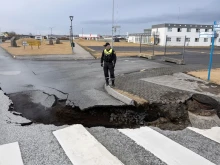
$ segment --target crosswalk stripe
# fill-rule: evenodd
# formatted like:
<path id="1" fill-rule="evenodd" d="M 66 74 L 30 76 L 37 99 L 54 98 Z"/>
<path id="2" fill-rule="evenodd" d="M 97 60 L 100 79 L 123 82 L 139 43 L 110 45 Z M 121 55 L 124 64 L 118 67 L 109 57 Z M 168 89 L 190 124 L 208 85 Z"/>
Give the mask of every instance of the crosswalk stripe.
<path id="1" fill-rule="evenodd" d="M 127 136 L 136 142 L 136 143 L 144 148 L 149 151 L 163 161 L 169 165 L 193 165 L 197 164 L 202 165 L 214 165 L 214 163 L 213 163 L 199 155 L 186 148 L 163 135 L 159 133 L 148 127 L 143 127 L 139 129 L 120 129 L 119 131 Z"/>
<path id="2" fill-rule="evenodd" d="M 189 129 L 208 138 L 218 143 L 220 143 L 220 127 L 214 127 L 210 129 L 206 129 L 204 130 L 191 127 L 188 127 Z"/>
<path id="3" fill-rule="evenodd" d="M 74 125 L 54 132 L 53 133 L 64 150 L 66 154 L 74 165 L 123 165 L 123 164 L 118 158 L 114 156 L 101 144 L 81 125 Z"/>
<path id="4" fill-rule="evenodd" d="M 22 159 L 20 150 L 19 145 L 16 141 L 15 143 L 13 143 L 2 145 L 0 147 L 0 165 L 23 165 L 23 161 Z"/>

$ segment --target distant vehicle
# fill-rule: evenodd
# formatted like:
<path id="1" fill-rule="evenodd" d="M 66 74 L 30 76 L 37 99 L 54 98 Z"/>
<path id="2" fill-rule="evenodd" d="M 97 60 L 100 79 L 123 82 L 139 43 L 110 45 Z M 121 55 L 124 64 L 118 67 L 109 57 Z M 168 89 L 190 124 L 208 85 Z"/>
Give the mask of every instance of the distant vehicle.
<path id="1" fill-rule="evenodd" d="M 120 39 L 118 38 L 113 38 L 114 40 L 114 42 L 120 42 Z"/>
<path id="2" fill-rule="evenodd" d="M 43 38 L 43 36 L 35 36 L 35 39 L 38 40 L 42 40 Z"/>

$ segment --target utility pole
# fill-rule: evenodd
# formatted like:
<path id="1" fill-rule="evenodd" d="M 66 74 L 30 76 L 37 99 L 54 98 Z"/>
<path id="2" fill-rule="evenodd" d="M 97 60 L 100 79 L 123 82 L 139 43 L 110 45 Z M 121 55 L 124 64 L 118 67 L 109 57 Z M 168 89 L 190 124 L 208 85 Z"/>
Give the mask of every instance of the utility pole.
<path id="1" fill-rule="evenodd" d="M 113 45 L 114 39 L 113 41 L 114 31 L 114 0 L 113 0 L 113 4 L 112 13 L 112 48 L 113 50 Z"/>
<path id="2" fill-rule="evenodd" d="M 51 38 L 52 36 L 52 31 L 54 27 L 49 27 L 51 30 Z"/>
<path id="3" fill-rule="evenodd" d="M 82 29 L 82 39 L 83 37 L 83 27 Z"/>

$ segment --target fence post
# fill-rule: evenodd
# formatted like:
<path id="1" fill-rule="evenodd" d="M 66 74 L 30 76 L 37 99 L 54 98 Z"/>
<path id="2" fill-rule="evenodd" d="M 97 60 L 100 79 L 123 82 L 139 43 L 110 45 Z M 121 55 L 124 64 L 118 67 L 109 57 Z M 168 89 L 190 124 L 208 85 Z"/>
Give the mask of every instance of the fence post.
<path id="1" fill-rule="evenodd" d="M 140 37 L 140 54 L 142 52 L 141 47 L 142 49 L 142 44 L 141 46 L 142 42 L 142 34 Z"/>
<path id="2" fill-rule="evenodd" d="M 154 56 L 154 52 L 155 42 L 155 33 L 153 36 L 154 40 L 153 41 L 153 54 Z"/>
<path id="3" fill-rule="evenodd" d="M 166 34 L 165 46 L 164 55 L 166 55 L 166 51 L 167 41 L 167 36 Z"/>
<path id="4" fill-rule="evenodd" d="M 184 38 L 184 44 L 182 56 L 182 60 L 184 60 L 185 49 L 186 41 L 186 35 Z"/>

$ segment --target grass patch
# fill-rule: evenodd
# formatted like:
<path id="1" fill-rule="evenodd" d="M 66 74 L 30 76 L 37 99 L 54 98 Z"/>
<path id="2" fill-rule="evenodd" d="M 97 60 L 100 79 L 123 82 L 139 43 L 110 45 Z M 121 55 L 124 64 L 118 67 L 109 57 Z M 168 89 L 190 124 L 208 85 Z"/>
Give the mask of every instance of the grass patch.
<path id="1" fill-rule="evenodd" d="M 47 41 L 43 41 L 39 47 L 39 49 L 38 50 L 38 46 L 32 46 L 33 48 L 32 50 L 31 46 L 26 46 L 24 50 L 24 48 L 22 44 L 23 40 L 18 40 L 17 43 L 18 47 L 10 47 L 10 43 L 7 42 L 0 44 L 0 46 L 4 49 L 9 53 L 16 56 L 23 55 L 68 55 L 72 54 L 72 50 L 69 41 L 65 41 L 61 44 L 59 44 L 49 45 L 49 42 Z"/>
<path id="2" fill-rule="evenodd" d="M 193 71 L 188 73 L 188 74 L 201 79 L 206 80 L 207 80 L 208 76 L 208 71 L 206 70 L 202 70 L 198 71 Z M 213 69 L 211 72 L 211 82 L 215 83 L 219 85 L 220 85 L 220 68 L 216 69 Z"/>

